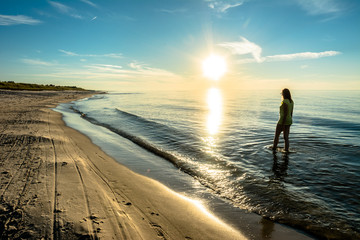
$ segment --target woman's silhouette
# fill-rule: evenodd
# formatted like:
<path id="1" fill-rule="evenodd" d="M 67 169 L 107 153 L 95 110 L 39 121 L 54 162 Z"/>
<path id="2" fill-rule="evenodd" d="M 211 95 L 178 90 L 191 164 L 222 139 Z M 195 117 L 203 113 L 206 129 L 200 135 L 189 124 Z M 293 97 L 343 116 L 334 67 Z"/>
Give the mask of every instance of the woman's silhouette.
<path id="1" fill-rule="evenodd" d="M 280 108 L 280 115 L 276 128 L 274 140 L 272 150 L 276 151 L 279 140 L 280 133 L 283 132 L 283 135 L 285 143 L 285 151 L 288 152 L 289 150 L 289 139 L 290 127 L 292 123 L 292 119 L 294 103 L 291 97 L 291 93 L 290 93 L 289 89 L 285 88 L 282 91 L 282 100 Z"/>

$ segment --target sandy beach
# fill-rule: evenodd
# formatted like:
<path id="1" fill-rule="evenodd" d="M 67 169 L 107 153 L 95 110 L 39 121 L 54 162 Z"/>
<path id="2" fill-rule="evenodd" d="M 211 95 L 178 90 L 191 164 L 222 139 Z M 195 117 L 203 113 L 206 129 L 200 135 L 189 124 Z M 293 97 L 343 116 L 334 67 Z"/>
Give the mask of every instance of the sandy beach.
<path id="1" fill-rule="evenodd" d="M 19 91 L 0 91 L 0 167 L 0 239 L 28 238 L 35 239 L 245 239 L 243 235 L 228 226 L 190 200 L 172 191 L 155 181 L 137 174 L 117 163 L 98 148 L 87 137 L 68 127 L 63 122 L 60 114 L 50 109 L 62 102 L 67 102 L 89 96 L 94 93 L 78 92 L 41 92 Z"/>

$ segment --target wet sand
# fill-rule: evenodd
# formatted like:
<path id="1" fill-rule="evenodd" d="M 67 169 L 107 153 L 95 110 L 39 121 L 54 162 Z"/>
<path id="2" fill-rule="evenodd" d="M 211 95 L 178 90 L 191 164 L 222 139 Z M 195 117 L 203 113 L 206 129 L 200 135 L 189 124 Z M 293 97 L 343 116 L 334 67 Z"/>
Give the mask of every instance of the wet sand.
<path id="1" fill-rule="evenodd" d="M 0 90 L 0 239 L 28 238 L 33 239 L 199 239 L 246 239 L 243 235 L 222 222 L 196 203 L 170 190 L 158 182 L 135 173 L 113 160 L 85 136 L 65 125 L 60 114 L 50 109 L 62 102 L 67 102 L 89 96 L 95 93 L 73 92 L 54 92 L 6 91 Z"/>

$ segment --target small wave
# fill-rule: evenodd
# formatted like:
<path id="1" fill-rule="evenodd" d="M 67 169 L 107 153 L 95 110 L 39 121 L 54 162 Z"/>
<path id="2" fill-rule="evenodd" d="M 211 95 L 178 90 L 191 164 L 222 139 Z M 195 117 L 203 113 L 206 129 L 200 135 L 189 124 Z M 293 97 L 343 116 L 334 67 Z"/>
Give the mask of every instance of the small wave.
<path id="1" fill-rule="evenodd" d="M 222 177 L 226 177 L 224 172 L 231 172 L 234 174 L 238 169 L 235 165 L 227 161 L 222 160 L 215 156 L 210 155 L 206 152 L 196 147 L 189 144 L 177 142 L 172 139 L 174 145 L 178 145 L 178 148 L 184 153 L 172 153 L 172 152 L 155 145 L 140 137 L 134 135 L 124 130 L 114 127 L 111 125 L 106 123 L 100 122 L 94 118 L 89 116 L 75 108 L 71 107 L 73 111 L 81 115 L 86 120 L 93 124 L 104 127 L 113 132 L 131 141 L 146 150 L 172 163 L 177 168 L 202 182 L 206 186 L 216 191 L 218 191 L 217 181 L 219 180 L 208 174 L 203 168 L 206 164 L 206 168 L 210 171 L 223 172 Z M 166 134 L 166 133 L 174 130 L 164 125 L 147 120 L 139 116 L 116 109 L 121 113 L 131 118 L 159 126 L 156 129 L 158 134 Z M 163 136 L 168 145 L 171 144 L 170 137 Z"/>
<path id="2" fill-rule="evenodd" d="M 98 94 L 91 97 L 80 100 L 78 101 L 89 101 L 100 100 L 105 98 L 105 93 L 101 93 L 103 94 Z"/>
<path id="3" fill-rule="evenodd" d="M 304 124 L 319 126 L 325 127 L 332 128 L 342 129 L 352 131 L 360 131 L 360 125 L 359 123 L 351 122 L 340 120 L 330 119 L 317 117 L 313 117 L 301 116 L 294 120 L 299 123 Z"/>
<path id="4" fill-rule="evenodd" d="M 162 149 L 157 147 L 143 139 L 139 137 L 133 135 L 127 132 L 120 129 L 114 127 L 109 124 L 106 123 L 102 123 L 98 121 L 94 118 L 88 116 L 84 113 L 73 107 L 70 107 L 73 111 L 79 114 L 86 120 L 92 123 L 93 124 L 104 127 L 117 134 L 129 140 L 148 151 L 171 162 L 175 166 L 185 172 L 191 175 L 195 174 L 190 167 L 186 166 L 186 163 L 182 161 L 177 157 L 173 154 L 170 153 Z M 122 113 L 132 117 L 141 118 L 141 117 L 128 113 L 119 110 L 117 110 L 122 112 Z"/>
<path id="5" fill-rule="evenodd" d="M 183 131 L 178 130 L 175 128 L 153 121 L 147 119 L 137 115 L 127 112 L 121 110 L 117 108 L 115 108 L 116 112 L 121 115 L 121 116 L 126 118 L 131 122 L 136 124 L 137 123 L 139 127 L 144 127 L 145 125 L 147 129 L 153 129 L 153 130 L 161 133 L 168 133 L 169 136 L 167 138 L 169 142 L 172 138 L 183 139 L 194 141 L 199 141 L 198 137 L 191 133 L 186 133 Z M 159 134 L 154 134 L 157 135 Z M 163 134 L 161 135 L 164 136 Z"/>
<path id="6" fill-rule="evenodd" d="M 135 95 L 144 94 L 140 92 L 136 92 L 130 93 L 132 92 L 128 93 L 130 92 L 125 92 L 123 93 L 120 92 L 116 93 L 111 93 L 111 95 Z"/>
<path id="7" fill-rule="evenodd" d="M 138 119 L 144 121 L 149 122 L 151 122 L 137 115 L 133 114 L 132 114 L 128 112 L 123 111 L 117 108 L 114 109 L 119 113 L 128 117 L 135 118 L 133 119 Z"/>

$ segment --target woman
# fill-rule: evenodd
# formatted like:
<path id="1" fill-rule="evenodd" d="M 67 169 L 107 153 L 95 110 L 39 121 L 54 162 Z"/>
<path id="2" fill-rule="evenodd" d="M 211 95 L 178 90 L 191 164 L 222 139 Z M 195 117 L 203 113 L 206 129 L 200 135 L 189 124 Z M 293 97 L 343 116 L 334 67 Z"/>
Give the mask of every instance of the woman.
<path id="1" fill-rule="evenodd" d="M 292 123 L 292 119 L 294 103 L 291 97 L 291 93 L 290 93 L 289 89 L 285 88 L 282 91 L 282 100 L 283 98 L 280 108 L 280 117 L 276 128 L 274 140 L 272 148 L 275 152 L 277 147 L 279 140 L 280 133 L 283 132 L 283 135 L 285 143 L 285 151 L 288 152 L 289 150 L 289 139 L 290 127 Z"/>

